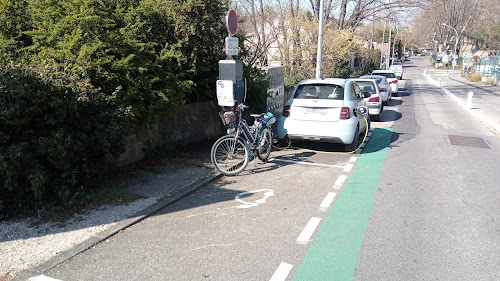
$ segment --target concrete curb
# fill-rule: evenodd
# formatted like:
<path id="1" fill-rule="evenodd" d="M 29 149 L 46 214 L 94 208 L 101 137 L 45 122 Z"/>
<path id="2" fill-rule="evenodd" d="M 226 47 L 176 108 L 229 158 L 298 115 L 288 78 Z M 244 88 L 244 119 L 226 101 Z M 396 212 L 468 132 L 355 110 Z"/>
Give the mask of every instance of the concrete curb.
<path id="1" fill-rule="evenodd" d="M 429 76 L 424 74 L 425 77 L 436 86 L 442 90 L 460 105 L 462 106 L 476 118 L 497 134 L 500 135 L 500 126 L 494 122 L 489 118 L 483 114 L 481 113 L 473 112 L 471 109 L 467 108 L 466 103 L 455 95 L 449 91 L 444 87 L 440 85 L 439 86 L 439 81 L 434 80 Z M 458 82 L 470 85 L 488 92 L 498 95 L 498 94 L 490 91 L 478 86 L 460 81 L 453 79 L 451 79 Z"/>
<path id="2" fill-rule="evenodd" d="M 101 242 L 113 236 L 122 230 L 131 226 L 153 215 L 169 205 L 174 203 L 194 192 L 205 186 L 211 182 L 222 177 L 222 174 L 212 173 L 181 189 L 171 193 L 168 195 L 159 199 L 157 203 L 151 205 L 123 220 L 119 221 L 112 226 L 98 233 L 92 237 L 51 258 L 39 265 L 14 277 L 12 280 L 21 280 L 25 281 L 32 277 L 40 275 L 44 272 L 100 243 Z"/>
<path id="3" fill-rule="evenodd" d="M 454 79 L 450 77 L 451 80 L 458 82 L 463 83 L 468 85 L 482 90 L 493 94 L 496 95 L 500 95 L 500 94 L 490 90 L 488 87 L 498 87 L 496 86 L 488 86 L 486 87 L 482 86 L 467 82 Z"/>

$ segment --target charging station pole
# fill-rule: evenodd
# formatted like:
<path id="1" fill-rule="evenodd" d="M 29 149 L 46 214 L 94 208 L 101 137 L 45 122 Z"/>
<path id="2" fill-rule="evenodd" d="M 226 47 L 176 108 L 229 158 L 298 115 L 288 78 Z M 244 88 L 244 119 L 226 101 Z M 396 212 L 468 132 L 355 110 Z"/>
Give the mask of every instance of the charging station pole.
<path id="1" fill-rule="evenodd" d="M 226 60 L 219 60 L 219 79 L 216 83 L 217 95 L 220 106 L 234 106 L 234 103 L 244 103 L 246 92 L 246 82 L 243 76 L 243 61 L 232 58 L 239 53 L 238 47 L 239 45 L 238 38 L 234 36 L 236 34 L 238 22 L 236 12 L 231 8 L 226 15 L 226 23 L 229 35 L 225 39 Z M 230 96 L 230 95 L 232 95 L 232 101 Z"/>

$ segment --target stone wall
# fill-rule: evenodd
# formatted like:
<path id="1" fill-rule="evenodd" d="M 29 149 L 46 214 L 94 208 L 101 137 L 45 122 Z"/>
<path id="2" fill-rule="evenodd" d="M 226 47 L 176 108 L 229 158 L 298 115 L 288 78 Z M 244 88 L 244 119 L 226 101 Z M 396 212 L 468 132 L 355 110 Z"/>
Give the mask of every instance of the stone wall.
<path id="1" fill-rule="evenodd" d="M 221 125 L 220 118 L 218 114 L 218 107 L 216 103 L 211 101 L 186 105 L 182 106 L 169 117 L 155 124 L 139 126 L 135 130 L 134 134 L 130 135 L 125 138 L 125 147 L 126 151 L 122 154 L 114 161 L 116 166 L 123 166 L 140 160 L 144 158 L 144 150 L 153 148 L 162 145 L 172 145 L 172 147 L 179 145 L 185 145 L 209 139 L 215 139 L 219 137 L 221 133 Z"/>

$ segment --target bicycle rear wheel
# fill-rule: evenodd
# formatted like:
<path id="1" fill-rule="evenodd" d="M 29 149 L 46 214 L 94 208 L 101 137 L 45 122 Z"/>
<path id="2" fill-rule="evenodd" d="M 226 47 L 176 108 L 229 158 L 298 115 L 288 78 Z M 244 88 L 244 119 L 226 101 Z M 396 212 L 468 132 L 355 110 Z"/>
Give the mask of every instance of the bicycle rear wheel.
<path id="1" fill-rule="evenodd" d="M 247 145 L 239 138 L 235 138 L 234 136 L 223 136 L 216 141 L 212 147 L 211 152 L 211 160 L 214 165 L 222 174 L 230 176 L 235 175 L 241 172 L 245 169 L 248 164 L 250 156 L 249 150 Z"/>
<path id="2" fill-rule="evenodd" d="M 261 133 L 259 143 L 261 147 L 257 150 L 257 155 L 260 160 L 264 161 L 269 157 L 271 149 L 272 143 L 272 137 L 271 130 L 268 128 L 264 128 Z"/>

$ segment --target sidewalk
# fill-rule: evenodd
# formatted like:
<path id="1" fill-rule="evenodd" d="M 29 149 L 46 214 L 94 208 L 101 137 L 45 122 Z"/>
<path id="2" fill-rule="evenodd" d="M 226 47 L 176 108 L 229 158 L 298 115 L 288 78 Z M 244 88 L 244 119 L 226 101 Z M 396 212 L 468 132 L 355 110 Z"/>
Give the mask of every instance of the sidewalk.
<path id="1" fill-rule="evenodd" d="M 446 72 L 446 70 L 427 69 L 423 74 L 429 81 L 438 87 L 469 111 L 474 116 L 485 124 L 498 135 L 500 135 L 500 86 L 493 86 L 487 85 L 477 82 L 472 82 L 458 75 L 452 75 Z M 469 104 L 469 93 L 472 92 L 472 98 Z"/>
<path id="2" fill-rule="evenodd" d="M 124 229 L 150 216 L 204 186 L 210 182 L 221 177 L 214 169 L 210 161 L 210 149 L 213 142 L 205 142 L 188 147 L 177 155 L 168 158 L 168 163 L 161 165 L 145 165 L 140 163 L 135 166 L 138 170 L 128 179 L 112 189 L 124 190 L 146 197 L 128 204 L 115 206 L 105 206 L 99 209 L 76 215 L 73 219 L 62 224 L 50 223 L 34 226 L 27 220 L 11 222 L 0 222 L 0 281 L 9 280 L 28 280 L 33 277 L 42 275 L 45 271 L 107 239 Z"/>

